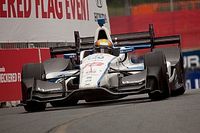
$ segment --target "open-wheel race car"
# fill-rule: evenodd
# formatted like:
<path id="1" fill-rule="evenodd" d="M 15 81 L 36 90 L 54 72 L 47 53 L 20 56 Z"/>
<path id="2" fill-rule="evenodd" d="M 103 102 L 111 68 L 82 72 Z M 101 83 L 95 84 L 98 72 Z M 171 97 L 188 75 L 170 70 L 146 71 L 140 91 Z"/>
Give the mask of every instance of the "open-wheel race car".
<path id="1" fill-rule="evenodd" d="M 22 102 L 26 111 L 32 112 L 33 111 L 40 111 L 45 110 L 47 102 L 48 103 L 55 107 L 71 105 L 75 105 L 80 100 L 85 100 L 86 102 L 117 99 L 130 95 L 148 93 L 150 98 L 153 100 L 159 100 L 164 99 L 172 95 L 182 95 L 185 91 L 185 87 L 183 63 L 180 46 L 180 35 L 159 37 L 155 37 L 152 24 L 149 27 L 149 31 L 114 35 L 110 35 L 108 30 L 103 26 L 105 21 L 100 19 L 99 24 L 94 37 L 80 38 L 78 32 L 75 32 L 75 46 L 55 47 L 50 49 L 52 58 L 47 60 L 42 63 L 35 63 L 25 64 L 22 69 L 22 95 L 23 97 Z M 142 57 L 140 61 L 136 61 L 131 58 L 137 50 L 142 50 L 144 49 L 149 49 L 149 51 L 141 56 Z M 64 58 L 56 58 L 58 54 L 63 54 Z"/>

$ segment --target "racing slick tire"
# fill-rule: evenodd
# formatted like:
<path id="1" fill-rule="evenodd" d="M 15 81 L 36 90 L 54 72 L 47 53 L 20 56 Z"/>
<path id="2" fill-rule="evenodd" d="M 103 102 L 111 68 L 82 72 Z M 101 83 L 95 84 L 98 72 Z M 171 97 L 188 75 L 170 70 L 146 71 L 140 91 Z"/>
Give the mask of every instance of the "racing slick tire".
<path id="1" fill-rule="evenodd" d="M 183 57 L 181 53 L 181 49 L 178 47 L 169 47 L 165 48 L 156 48 L 152 50 L 155 51 L 161 51 L 165 54 L 166 58 L 166 60 L 172 64 L 171 67 L 172 71 L 171 69 L 172 73 L 174 68 L 176 70 L 175 72 L 176 76 L 175 76 L 176 78 L 170 86 L 171 90 L 171 94 L 172 96 L 176 96 L 184 94 L 185 90 L 185 74 L 183 62 Z M 175 87 L 175 84 L 179 84 L 180 85 L 179 87 Z"/>
<path id="2" fill-rule="evenodd" d="M 185 93 L 185 89 L 183 85 L 182 87 L 181 87 L 176 90 L 172 91 L 172 96 L 176 96 L 183 95 Z"/>
<path id="3" fill-rule="evenodd" d="M 145 67 L 146 67 L 148 72 L 147 77 L 147 87 L 151 88 L 150 89 L 149 96 L 152 100 L 159 100 L 164 99 L 169 97 L 171 93 L 171 91 L 169 87 L 169 77 L 167 73 L 167 68 L 165 55 L 161 52 L 159 51 L 155 51 L 157 52 L 152 52 L 145 55 L 144 59 Z"/>
<path id="4" fill-rule="evenodd" d="M 178 78 L 179 80 L 182 84 L 182 86 L 177 89 L 172 91 L 172 96 L 176 96 L 183 95 L 185 92 L 185 73 L 183 65 L 183 60 L 181 55 L 181 59 L 179 64 L 178 64 L 180 69 L 178 71 L 177 77 L 180 77 Z"/>
<path id="5" fill-rule="evenodd" d="M 34 101 L 30 101 L 25 104 L 27 105 L 24 105 L 24 109 L 28 112 L 35 112 L 44 111 L 46 107 L 46 103 L 41 103 Z"/>
<path id="6" fill-rule="evenodd" d="M 46 103 L 41 103 L 34 101 L 28 101 L 26 100 L 31 98 L 31 92 L 33 91 L 29 90 L 28 89 L 24 84 L 23 81 L 27 79 L 37 79 L 42 80 L 43 78 L 44 73 L 45 75 L 45 71 L 43 65 L 44 64 L 39 63 L 33 64 L 32 62 L 31 64 L 27 64 L 23 65 L 22 72 L 22 97 L 23 101 L 22 101 L 25 105 L 24 104 L 24 109 L 29 112 L 33 112 L 46 110 L 45 109 L 46 107 Z"/>

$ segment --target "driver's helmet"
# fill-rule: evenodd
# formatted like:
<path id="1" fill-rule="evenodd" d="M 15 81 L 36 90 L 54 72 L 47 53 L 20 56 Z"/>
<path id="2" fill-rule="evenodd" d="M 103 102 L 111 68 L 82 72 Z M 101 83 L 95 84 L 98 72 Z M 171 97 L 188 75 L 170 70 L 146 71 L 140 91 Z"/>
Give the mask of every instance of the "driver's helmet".
<path id="1" fill-rule="evenodd" d="M 100 39 L 96 41 L 95 44 L 95 48 L 96 52 L 101 53 L 107 53 L 111 54 L 112 52 L 113 45 L 112 42 L 107 39 Z"/>

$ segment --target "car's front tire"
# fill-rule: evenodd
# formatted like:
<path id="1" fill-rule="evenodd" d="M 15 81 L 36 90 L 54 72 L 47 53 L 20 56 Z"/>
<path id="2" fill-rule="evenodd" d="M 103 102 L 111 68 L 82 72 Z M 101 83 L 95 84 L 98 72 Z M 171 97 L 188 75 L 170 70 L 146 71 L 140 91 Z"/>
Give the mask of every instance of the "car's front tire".
<path id="1" fill-rule="evenodd" d="M 41 103 L 33 101 L 30 101 L 25 104 L 27 105 L 24 105 L 24 109 L 28 112 L 35 112 L 44 111 L 46 107 L 46 103 Z"/>

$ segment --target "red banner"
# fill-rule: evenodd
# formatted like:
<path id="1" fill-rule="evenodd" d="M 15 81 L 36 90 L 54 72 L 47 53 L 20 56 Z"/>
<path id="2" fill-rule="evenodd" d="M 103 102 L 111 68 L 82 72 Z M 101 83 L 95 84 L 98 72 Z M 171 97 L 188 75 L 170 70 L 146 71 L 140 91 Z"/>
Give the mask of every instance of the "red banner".
<path id="1" fill-rule="evenodd" d="M 40 62 L 50 57 L 48 49 L 11 49 L 7 50 L 0 50 L 0 101 L 9 101 L 20 100 L 21 98 L 21 83 L 20 85 L 21 79 L 21 75 L 22 65 L 26 63 L 33 63 Z"/>
<path id="2" fill-rule="evenodd" d="M 110 22 L 112 34 L 127 33 L 138 31 L 145 31 L 149 28 L 148 27 L 149 24 L 153 24 L 157 36 L 169 35 L 176 34 L 180 34 L 182 38 L 182 44 L 184 49 L 193 49 L 200 48 L 200 10 L 190 10 L 192 11 L 186 10 L 182 10 L 184 11 L 165 12 L 149 14 L 145 15 L 145 14 L 141 15 L 125 16 L 116 17 L 112 17 L 110 18 Z"/>

